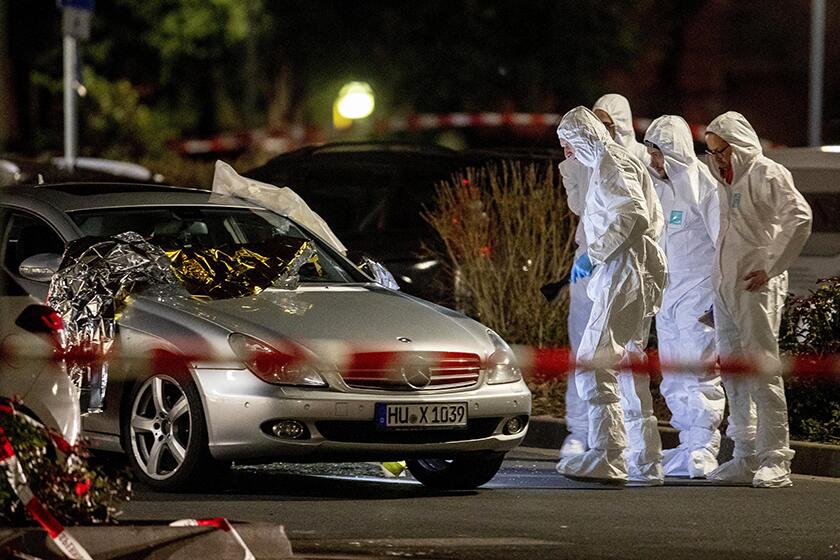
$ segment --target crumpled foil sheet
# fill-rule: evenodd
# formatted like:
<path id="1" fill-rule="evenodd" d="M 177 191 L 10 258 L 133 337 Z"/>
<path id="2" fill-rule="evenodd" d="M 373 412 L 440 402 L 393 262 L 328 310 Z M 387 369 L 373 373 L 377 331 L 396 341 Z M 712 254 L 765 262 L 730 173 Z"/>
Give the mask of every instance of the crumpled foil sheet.
<path id="1" fill-rule="evenodd" d="M 305 264 L 312 263 L 319 275 L 321 270 L 313 244 L 306 240 L 288 237 L 278 237 L 266 242 L 214 248 L 179 248 L 165 251 L 175 276 L 193 297 L 201 299 L 228 299 L 255 295 L 270 287 L 293 289 L 297 287 L 299 270 Z"/>
<path id="2" fill-rule="evenodd" d="M 94 361 L 72 358 L 67 362 L 68 373 L 75 384 L 82 389 L 82 412 L 97 412 L 102 410 L 108 378 L 108 363 L 98 358 L 104 357 L 113 345 L 117 320 L 131 293 L 143 287 L 177 282 L 165 253 L 158 247 L 147 242 L 136 232 L 126 232 L 110 238 L 86 237 L 73 241 L 68 245 L 58 270 L 51 280 L 47 301 L 63 318 L 70 356 L 94 356 Z"/>
<path id="3" fill-rule="evenodd" d="M 400 290 L 399 285 L 389 270 L 382 264 L 364 255 L 357 267 L 362 271 L 373 278 L 376 282 L 385 287 L 394 290 Z"/>
<path id="4" fill-rule="evenodd" d="M 256 295 L 269 287 L 293 290 L 298 286 L 300 267 L 310 263 L 318 276 L 323 274 L 313 242 L 302 239 L 281 236 L 264 243 L 216 248 L 183 248 L 166 250 L 148 242 L 136 232 L 127 232 L 109 238 L 85 237 L 70 243 L 51 282 L 47 302 L 63 317 L 68 343 L 67 371 L 72 380 L 81 390 L 81 408 L 83 413 L 102 412 L 108 379 L 108 361 L 104 358 L 114 343 L 117 319 L 134 292 L 153 287 L 159 298 L 191 297 L 200 300 L 225 299 Z M 302 314 L 308 309 L 291 300 L 276 299 L 275 303 L 290 314 Z"/>

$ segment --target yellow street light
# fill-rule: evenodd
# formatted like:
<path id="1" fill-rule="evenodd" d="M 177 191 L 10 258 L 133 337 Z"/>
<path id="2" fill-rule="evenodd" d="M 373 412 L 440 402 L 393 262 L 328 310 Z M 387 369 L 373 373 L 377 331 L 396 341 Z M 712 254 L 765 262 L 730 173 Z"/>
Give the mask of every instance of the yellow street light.
<path id="1" fill-rule="evenodd" d="M 337 98 L 335 107 L 338 115 L 345 119 L 352 120 L 362 119 L 368 117 L 373 112 L 375 104 L 373 91 L 369 84 L 362 82 L 350 82 L 342 87 Z"/>

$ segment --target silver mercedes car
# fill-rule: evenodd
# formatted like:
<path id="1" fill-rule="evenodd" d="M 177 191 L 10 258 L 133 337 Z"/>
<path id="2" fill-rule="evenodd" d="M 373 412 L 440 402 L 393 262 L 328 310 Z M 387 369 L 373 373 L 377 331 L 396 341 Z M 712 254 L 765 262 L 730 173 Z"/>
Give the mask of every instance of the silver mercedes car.
<path id="1" fill-rule="evenodd" d="M 376 284 L 333 248 L 294 221 L 248 202 L 194 189 L 132 184 L 56 184 L 5 188 L 0 199 L 1 262 L 6 274 L 27 293 L 43 300 L 67 242 L 87 236 L 109 237 L 132 230 L 153 243 L 164 239 L 181 247 L 210 247 L 251 244 L 281 236 L 311 240 L 319 266 L 301 266 L 295 287 L 269 288 L 251 296 L 227 298 L 163 297 L 160 292 L 136 293 L 119 317 L 102 412 L 83 417 L 83 433 L 92 448 L 125 453 L 139 481 L 155 488 L 170 491 L 191 484 L 224 465 L 238 463 L 407 460 L 411 474 L 426 486 L 449 489 L 472 488 L 488 482 L 498 470 L 505 454 L 526 437 L 532 398 L 507 344 L 496 333 L 464 315 Z"/>

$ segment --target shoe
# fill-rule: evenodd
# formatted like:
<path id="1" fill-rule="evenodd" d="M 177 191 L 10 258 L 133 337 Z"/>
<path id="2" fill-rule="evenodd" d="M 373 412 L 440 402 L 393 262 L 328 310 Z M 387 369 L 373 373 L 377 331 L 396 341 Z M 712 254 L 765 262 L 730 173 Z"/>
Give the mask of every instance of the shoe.
<path id="1" fill-rule="evenodd" d="M 752 484 L 757 468 L 757 459 L 755 455 L 750 456 L 734 458 L 724 463 L 717 468 L 706 475 L 707 480 L 719 482 L 739 484 Z"/>
<path id="2" fill-rule="evenodd" d="M 690 476 L 688 465 L 689 457 L 687 449 L 679 447 L 675 448 L 663 450 L 662 467 L 664 476 L 669 477 L 677 477 L 686 478 Z"/>
<path id="3" fill-rule="evenodd" d="M 790 461 L 781 460 L 783 461 L 774 460 L 772 461 L 765 461 L 756 472 L 752 480 L 752 485 L 757 488 L 782 488 L 792 486 L 792 481 L 790 477 L 791 471 Z"/>
<path id="4" fill-rule="evenodd" d="M 575 456 L 583 454 L 587 450 L 586 439 L 574 434 L 570 434 L 566 436 L 560 450 L 560 457 L 561 459 Z"/>
<path id="5" fill-rule="evenodd" d="M 638 465 L 628 464 L 628 486 L 662 486 L 664 483 L 664 476 L 662 464 L 660 462 L 644 465 Z"/>
<path id="6" fill-rule="evenodd" d="M 613 450 L 591 449 L 582 454 L 562 459 L 556 466 L 557 472 L 573 480 L 623 485 L 627 480 L 627 472 L 621 450 L 617 449 Z"/>
<path id="7" fill-rule="evenodd" d="M 712 452 L 705 448 L 691 450 L 687 455 L 688 462 L 687 466 L 688 474 L 691 479 L 705 479 L 709 474 L 717 469 L 719 465 L 716 457 Z"/>

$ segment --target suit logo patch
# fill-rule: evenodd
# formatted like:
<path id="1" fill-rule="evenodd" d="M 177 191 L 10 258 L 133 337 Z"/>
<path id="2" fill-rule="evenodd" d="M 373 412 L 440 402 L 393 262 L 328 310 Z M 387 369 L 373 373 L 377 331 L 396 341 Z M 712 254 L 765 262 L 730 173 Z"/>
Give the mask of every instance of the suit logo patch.
<path id="1" fill-rule="evenodd" d="M 683 222 L 684 212 L 679 210 L 672 210 L 669 217 L 669 225 L 681 225 Z"/>

